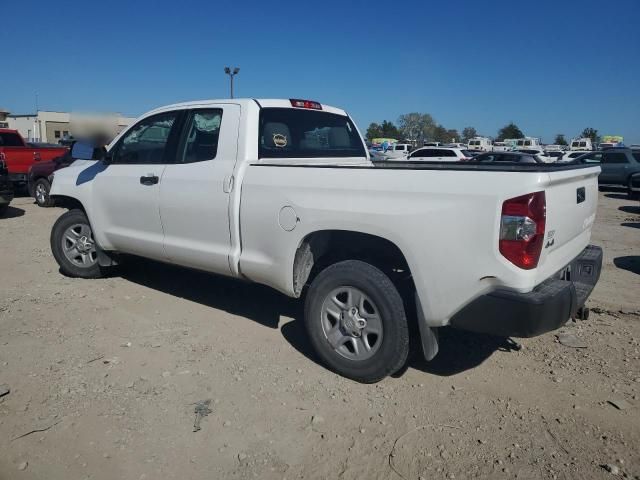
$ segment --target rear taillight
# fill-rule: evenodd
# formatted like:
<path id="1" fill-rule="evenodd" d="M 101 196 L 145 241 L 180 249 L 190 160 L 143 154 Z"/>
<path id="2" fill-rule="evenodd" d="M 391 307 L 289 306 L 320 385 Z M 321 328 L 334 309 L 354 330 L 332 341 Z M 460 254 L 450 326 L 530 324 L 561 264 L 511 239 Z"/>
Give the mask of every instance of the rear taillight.
<path id="1" fill-rule="evenodd" d="M 537 267 L 544 239 L 546 218 L 546 201 L 544 192 L 540 191 L 506 200 L 502 206 L 499 246 L 499 250 L 503 256 L 515 265 L 523 269 L 532 269 Z"/>

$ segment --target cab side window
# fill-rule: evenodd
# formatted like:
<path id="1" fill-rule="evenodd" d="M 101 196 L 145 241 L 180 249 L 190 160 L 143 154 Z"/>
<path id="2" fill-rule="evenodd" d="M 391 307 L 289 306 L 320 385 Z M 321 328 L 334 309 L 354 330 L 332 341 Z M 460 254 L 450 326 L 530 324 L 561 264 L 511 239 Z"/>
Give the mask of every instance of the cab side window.
<path id="1" fill-rule="evenodd" d="M 184 128 L 184 136 L 179 150 L 178 159 L 178 163 L 190 163 L 204 161 L 214 159 L 217 153 L 220 129 L 222 117 L 222 109 L 204 109 L 191 112 Z"/>
<path id="2" fill-rule="evenodd" d="M 175 125 L 178 114 L 177 112 L 168 112 L 152 116 L 144 119 L 133 127 L 120 139 L 112 157 L 111 163 L 118 164 L 154 164 L 171 163 L 166 158 L 168 141 Z"/>

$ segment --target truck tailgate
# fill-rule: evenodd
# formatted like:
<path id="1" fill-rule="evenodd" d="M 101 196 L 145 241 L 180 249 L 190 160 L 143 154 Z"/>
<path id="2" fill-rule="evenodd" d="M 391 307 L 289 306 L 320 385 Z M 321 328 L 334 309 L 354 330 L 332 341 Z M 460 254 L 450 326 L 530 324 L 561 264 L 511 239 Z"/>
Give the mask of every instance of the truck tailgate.
<path id="1" fill-rule="evenodd" d="M 598 176 L 600 172 L 599 166 L 594 168 L 558 171 L 549 172 L 548 183 L 545 188 L 546 206 L 546 220 L 545 237 L 538 268 L 538 276 L 537 281 L 542 281 L 561 270 L 568 264 L 588 245 L 596 213 L 598 200 Z"/>

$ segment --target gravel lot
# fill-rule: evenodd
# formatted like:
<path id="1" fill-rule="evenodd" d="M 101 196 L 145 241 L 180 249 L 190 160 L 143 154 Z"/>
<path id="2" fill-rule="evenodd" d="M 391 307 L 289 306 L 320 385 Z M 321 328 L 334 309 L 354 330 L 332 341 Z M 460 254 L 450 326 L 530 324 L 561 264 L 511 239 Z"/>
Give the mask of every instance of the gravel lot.
<path id="1" fill-rule="evenodd" d="M 584 348 L 572 348 L 558 343 L 556 332 L 524 341 L 518 352 L 504 339 L 443 330 L 440 356 L 429 364 L 414 358 L 405 371 L 376 385 L 361 385 L 332 374 L 315 361 L 301 327 L 299 303 L 266 288 L 137 259 L 114 277 L 102 280 L 70 280 L 59 273 L 48 246 L 51 225 L 63 210 L 37 208 L 29 198 L 16 198 L 7 217 L 0 220 L 0 382 L 12 390 L 0 399 L 0 479 L 259 479 L 330 478 L 354 479 L 509 478 L 542 479 L 640 478 L 640 206 L 619 192 L 601 192 L 593 242 L 604 247 L 606 267 L 588 306 L 595 310 L 588 322 L 570 323 L 560 331 L 571 333 Z M 211 398 L 211 413 L 202 420 L 200 431 L 193 433 L 194 403 Z"/>

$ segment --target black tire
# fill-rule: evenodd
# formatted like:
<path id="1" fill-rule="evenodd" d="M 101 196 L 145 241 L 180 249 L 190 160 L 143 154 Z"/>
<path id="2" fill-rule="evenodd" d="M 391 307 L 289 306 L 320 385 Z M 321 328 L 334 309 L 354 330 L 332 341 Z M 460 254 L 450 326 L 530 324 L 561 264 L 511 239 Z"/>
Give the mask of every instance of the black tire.
<path id="1" fill-rule="evenodd" d="M 356 260 L 348 260 L 331 265 L 317 275 L 311 284 L 305 302 L 305 326 L 311 342 L 320 359 L 330 368 L 341 375 L 363 383 L 373 383 L 379 381 L 401 369 L 406 362 L 409 352 L 409 335 L 408 324 L 402 298 L 392 281 L 379 269 L 367 263 Z M 342 287 L 355 288 L 363 293 L 374 303 L 380 319 L 383 333 L 380 344 L 372 357 L 362 360 L 355 360 L 347 358 L 338 352 L 329 342 L 323 326 L 323 304 L 335 290 Z"/>
<path id="2" fill-rule="evenodd" d="M 628 196 L 630 199 L 634 199 L 640 196 L 640 194 L 638 192 L 634 192 L 632 189 L 632 181 L 633 181 L 632 177 L 629 177 L 627 184 L 627 192 Z"/>
<path id="3" fill-rule="evenodd" d="M 95 261 L 90 261 L 86 266 L 81 266 L 69 259 L 67 254 L 63 251 L 63 241 L 69 236 L 65 236 L 69 229 L 77 225 L 82 227 L 90 233 L 92 240 L 92 230 L 88 218 L 82 210 L 74 209 L 65 213 L 57 220 L 52 228 L 50 242 L 52 252 L 63 274 L 71 277 L 88 278 L 99 278 L 104 276 L 104 272 L 97 261 L 97 253 Z M 91 258 L 94 255 L 90 254 Z"/>
<path id="4" fill-rule="evenodd" d="M 50 198 L 49 194 L 51 186 L 49 182 L 46 178 L 41 178 L 36 181 L 33 187 L 33 195 L 39 207 L 54 207 L 54 201 Z M 41 196 L 38 189 L 42 189 L 43 194 Z"/>

